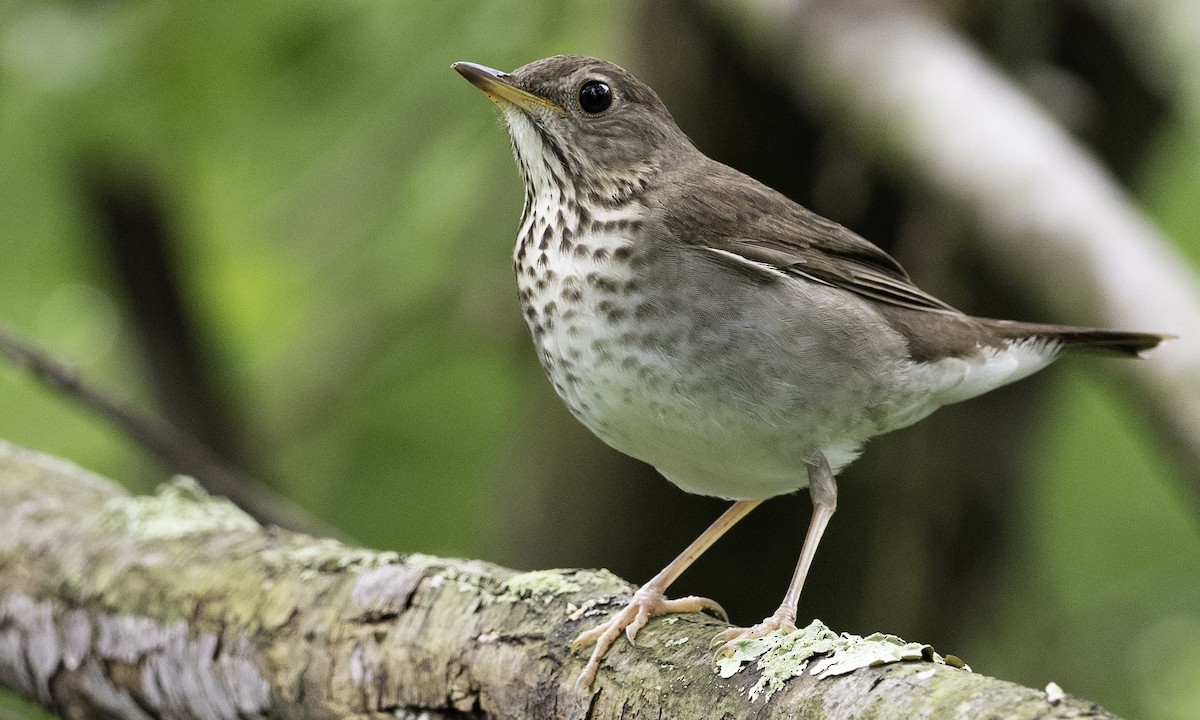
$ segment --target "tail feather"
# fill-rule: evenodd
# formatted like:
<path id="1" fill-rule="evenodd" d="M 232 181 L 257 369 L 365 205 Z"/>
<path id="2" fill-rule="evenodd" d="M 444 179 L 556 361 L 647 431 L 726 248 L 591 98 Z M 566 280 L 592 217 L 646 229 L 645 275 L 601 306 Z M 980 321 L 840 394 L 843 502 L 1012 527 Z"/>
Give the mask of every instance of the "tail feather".
<path id="1" fill-rule="evenodd" d="M 995 329 L 1004 337 L 1012 339 L 1031 338 L 1041 338 L 1060 343 L 1066 348 L 1130 357 L 1140 357 L 1143 353 L 1156 347 L 1164 340 L 1176 338 L 1172 335 L 1164 334 L 1106 330 L 1071 326 L 1003 321 L 993 321 Z"/>

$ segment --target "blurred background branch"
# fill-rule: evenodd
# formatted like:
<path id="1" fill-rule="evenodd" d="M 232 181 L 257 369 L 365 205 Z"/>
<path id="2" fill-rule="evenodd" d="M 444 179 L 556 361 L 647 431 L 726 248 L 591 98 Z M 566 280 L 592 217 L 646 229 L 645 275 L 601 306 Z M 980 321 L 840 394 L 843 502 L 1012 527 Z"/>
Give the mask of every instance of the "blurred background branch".
<path id="1" fill-rule="evenodd" d="M 1108 363 L 1117 384 L 1134 390 L 1132 407 L 1148 413 L 1166 447 L 1176 452 L 1182 487 L 1200 515 L 1200 282 L 1195 271 L 1098 160 L 985 57 L 930 12 L 913 4 L 872 0 L 816 0 L 791 6 L 760 0 L 756 2 L 716 2 L 744 43 L 745 51 L 795 93 L 800 102 L 815 104 L 893 171 L 912 177 L 961 208 L 978 224 L 989 262 L 996 263 L 1015 292 L 1027 295 L 1050 317 L 1103 327 L 1138 328 L 1178 334 L 1184 341 L 1167 343 L 1151 362 L 1124 368 Z"/>
<path id="2" fill-rule="evenodd" d="M 129 441 L 148 453 L 172 471 L 188 475 L 198 480 L 208 491 L 228 498 L 261 523 L 301 532 L 339 535 L 337 530 L 316 519 L 305 510 L 262 483 L 230 467 L 192 433 L 181 430 L 169 422 L 129 407 L 92 386 L 64 361 L 51 357 L 0 326 L 0 357 L 13 366 L 29 373 L 47 388 L 61 395 L 68 401 L 100 417 L 124 434 Z"/>

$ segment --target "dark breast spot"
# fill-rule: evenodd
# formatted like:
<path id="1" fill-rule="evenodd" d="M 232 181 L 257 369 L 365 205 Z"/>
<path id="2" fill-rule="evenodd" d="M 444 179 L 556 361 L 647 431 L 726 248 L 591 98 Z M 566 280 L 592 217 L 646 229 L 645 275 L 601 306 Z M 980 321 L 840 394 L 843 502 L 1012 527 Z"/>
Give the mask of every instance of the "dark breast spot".
<path id="1" fill-rule="evenodd" d="M 596 363 L 601 364 L 610 364 L 616 360 L 608 344 L 606 343 L 593 343 L 592 350 Z"/>
<path id="2" fill-rule="evenodd" d="M 597 291 L 611 293 L 616 293 L 618 289 L 617 283 L 613 280 L 596 272 L 589 272 L 585 277 L 586 281 L 591 288 Z"/>
<path id="3" fill-rule="evenodd" d="M 575 276 L 569 275 L 563 278 L 561 289 L 561 299 L 570 303 L 579 303 L 582 299 L 582 294 L 579 279 Z"/>
<path id="4" fill-rule="evenodd" d="M 605 299 L 597 303 L 597 310 L 605 315 L 609 321 L 614 323 L 619 321 L 627 316 L 626 310 L 613 300 Z"/>

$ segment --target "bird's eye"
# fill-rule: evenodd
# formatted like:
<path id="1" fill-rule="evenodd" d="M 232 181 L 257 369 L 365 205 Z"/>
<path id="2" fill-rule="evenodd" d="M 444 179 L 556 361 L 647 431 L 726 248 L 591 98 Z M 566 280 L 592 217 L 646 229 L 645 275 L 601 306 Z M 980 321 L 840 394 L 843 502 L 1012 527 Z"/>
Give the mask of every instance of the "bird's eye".
<path id="1" fill-rule="evenodd" d="M 606 110 L 611 106 L 613 99 L 612 91 L 608 84 L 598 80 L 592 80 L 583 84 L 580 88 L 578 97 L 580 108 L 590 114 L 597 114 Z"/>

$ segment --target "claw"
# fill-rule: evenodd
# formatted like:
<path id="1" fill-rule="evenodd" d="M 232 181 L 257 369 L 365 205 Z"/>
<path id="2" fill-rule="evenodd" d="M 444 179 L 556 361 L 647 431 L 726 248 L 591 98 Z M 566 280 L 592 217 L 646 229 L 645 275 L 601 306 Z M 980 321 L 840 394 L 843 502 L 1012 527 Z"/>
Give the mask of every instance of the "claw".
<path id="1" fill-rule="evenodd" d="M 687 596 L 678 600 L 677 602 L 692 602 L 696 604 L 697 608 L 694 612 L 705 611 L 709 611 L 722 621 L 728 623 L 729 619 L 728 614 L 719 603 L 710 599 L 698 596 Z"/>
<path id="2" fill-rule="evenodd" d="M 729 628 L 716 634 L 710 643 L 709 648 L 721 644 L 713 654 L 714 661 L 732 655 L 737 649 L 738 643 L 759 638 L 778 630 L 783 630 L 790 633 L 797 630 L 794 621 L 785 616 L 774 615 L 765 619 L 761 622 L 749 628 Z"/>
<path id="3" fill-rule="evenodd" d="M 636 592 L 628 605 L 600 626 L 581 633 L 571 645 L 573 651 L 588 644 L 595 643 L 595 647 L 576 683 L 576 688 L 582 690 L 591 685 L 597 673 L 600 662 L 623 629 L 631 645 L 640 630 L 651 617 L 669 613 L 712 611 L 727 621 L 727 615 L 720 605 L 710 599 L 693 596 L 668 601 L 663 594 L 667 587 L 698 557 L 729 528 L 759 504 L 762 500 L 740 500 L 734 503 L 674 560 Z"/>
<path id="4" fill-rule="evenodd" d="M 624 633 L 628 641 L 631 645 L 635 645 L 636 636 L 649 620 L 648 612 L 644 606 L 639 606 L 634 618 L 624 629 Z"/>
<path id="5" fill-rule="evenodd" d="M 696 612 L 707 610 L 726 616 L 724 610 L 716 602 L 706 598 L 691 596 L 671 600 L 666 598 L 659 592 L 642 588 L 635 593 L 629 604 L 603 623 L 578 635 L 572 643 L 572 651 L 594 643 L 595 647 L 588 661 L 576 682 L 576 688 L 581 690 L 589 687 L 594 680 L 602 659 L 623 631 L 632 646 L 637 635 L 650 618 L 666 614 Z"/>

